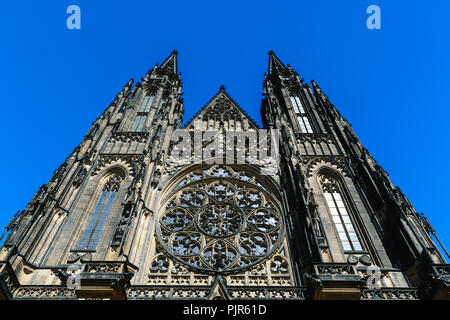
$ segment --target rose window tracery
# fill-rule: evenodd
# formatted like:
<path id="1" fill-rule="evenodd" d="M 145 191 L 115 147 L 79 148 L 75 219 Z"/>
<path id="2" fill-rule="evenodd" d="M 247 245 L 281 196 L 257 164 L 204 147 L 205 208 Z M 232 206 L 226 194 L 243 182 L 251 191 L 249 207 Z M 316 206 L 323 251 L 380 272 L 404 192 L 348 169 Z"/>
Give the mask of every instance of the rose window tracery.
<path id="1" fill-rule="evenodd" d="M 168 210 L 165 216 L 161 221 L 166 228 L 171 231 L 178 231 L 183 229 L 193 221 L 193 216 L 186 210 L 182 208 L 177 208 L 169 210 Z"/>
<path id="2" fill-rule="evenodd" d="M 274 211 L 267 209 L 262 208 L 257 210 L 252 213 L 248 220 L 248 222 L 258 230 L 260 231 L 267 232 L 273 231 L 278 225 L 280 221 Z"/>
<path id="3" fill-rule="evenodd" d="M 198 227 L 205 233 L 213 237 L 226 237 L 238 232 L 242 224 L 242 214 L 238 208 L 229 203 L 216 203 L 208 206 L 199 212 L 198 217 Z"/>
<path id="4" fill-rule="evenodd" d="M 199 244 L 200 235 L 196 233 L 186 233 L 177 233 L 173 238 L 171 247 L 172 246 L 173 250 L 176 255 L 187 256 L 197 255 L 200 250 L 200 242 Z"/>
<path id="5" fill-rule="evenodd" d="M 169 263 L 165 257 L 161 255 L 160 255 L 156 257 L 152 263 L 151 268 L 150 268 L 152 272 L 163 272 L 161 273 L 167 272 L 167 271 L 169 267 Z"/>
<path id="6" fill-rule="evenodd" d="M 270 257 L 279 247 L 284 235 L 284 226 L 277 202 L 255 178 L 245 173 L 236 171 L 226 166 L 214 166 L 202 171 L 196 171 L 187 175 L 174 189 L 165 202 L 157 229 L 157 236 L 162 248 L 177 261 L 192 268 L 213 272 L 228 272 L 250 268 Z"/>
<path id="7" fill-rule="evenodd" d="M 271 271 L 275 273 L 287 273 L 288 271 L 288 265 L 287 261 L 283 258 L 279 256 L 276 256 L 271 263 Z"/>

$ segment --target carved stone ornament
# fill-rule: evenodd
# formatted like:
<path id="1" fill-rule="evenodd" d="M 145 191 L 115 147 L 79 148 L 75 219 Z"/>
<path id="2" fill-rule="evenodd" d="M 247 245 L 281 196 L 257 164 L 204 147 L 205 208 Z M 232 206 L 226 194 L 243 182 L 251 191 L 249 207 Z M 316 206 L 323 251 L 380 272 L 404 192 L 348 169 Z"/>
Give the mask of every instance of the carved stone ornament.
<path id="1" fill-rule="evenodd" d="M 370 256 L 366 254 L 364 255 L 362 255 L 359 259 L 359 261 L 363 264 L 368 266 L 372 264 L 372 260 Z"/>
<path id="2" fill-rule="evenodd" d="M 349 255 L 347 258 L 347 262 L 353 264 L 359 263 L 358 262 L 358 257 L 354 255 Z"/>
<path id="3" fill-rule="evenodd" d="M 68 263 L 73 263 L 79 260 L 80 259 L 80 255 L 78 253 L 74 252 L 72 252 L 69 256 L 67 260 Z"/>
<path id="4" fill-rule="evenodd" d="M 193 182 L 184 185 L 171 195 L 165 204 L 157 231 L 158 239 L 163 249 L 171 255 L 175 260 L 188 266 L 202 271 L 227 272 L 250 268 L 269 257 L 279 246 L 284 233 L 284 225 L 278 208 L 270 195 L 254 183 L 231 178 L 233 172 L 226 167 L 217 167 L 215 172 L 216 176 L 214 180 L 208 180 L 208 174 L 198 172 Z M 274 267 L 284 271 L 284 262 L 277 260 Z"/>
<path id="5" fill-rule="evenodd" d="M 72 252 L 69 256 L 67 260 L 67 263 L 74 263 L 80 260 L 82 263 L 87 262 L 92 260 L 92 253 L 88 252 L 87 253 L 77 252 Z"/>

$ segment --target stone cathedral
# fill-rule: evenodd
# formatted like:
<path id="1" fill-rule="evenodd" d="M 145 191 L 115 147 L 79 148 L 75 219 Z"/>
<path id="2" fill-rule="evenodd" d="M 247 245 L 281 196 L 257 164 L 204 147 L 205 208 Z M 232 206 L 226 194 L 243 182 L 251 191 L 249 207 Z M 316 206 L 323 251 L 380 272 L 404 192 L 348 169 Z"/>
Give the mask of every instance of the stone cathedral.
<path id="1" fill-rule="evenodd" d="M 5 229 L 4 242 L 0 250 L 0 299 L 202 299 L 206 300 L 261 299 L 286 299 L 297 300 L 320 299 L 449 299 L 450 267 L 431 238 L 434 231 L 426 218 L 417 211 L 362 144 L 350 126 L 315 81 L 305 84 L 297 72 L 270 51 L 268 71 L 265 75 L 261 111 L 263 127 L 259 127 L 228 93 L 223 86 L 187 124 L 182 126 L 184 110 L 181 77 L 177 65 L 177 53 L 175 50 L 161 65 L 157 64 L 135 85 L 131 79 L 93 125 L 80 144 L 55 172 L 50 181 L 39 189 L 24 210 L 18 212 Z M 211 148 L 212 140 L 204 139 L 197 145 L 189 137 L 199 132 L 234 133 L 249 133 L 243 140 L 227 139 L 226 144 L 236 146 L 233 153 L 213 151 L 210 157 L 192 161 L 191 154 Z M 249 161 L 251 155 L 267 152 L 270 146 L 270 152 L 279 156 L 275 171 L 269 174 L 263 170 L 267 163 L 262 160 Z M 279 133 L 279 148 L 272 143 L 251 145 L 248 137 L 260 135 L 262 130 Z M 188 134 L 174 139 L 174 133 L 181 130 Z"/>

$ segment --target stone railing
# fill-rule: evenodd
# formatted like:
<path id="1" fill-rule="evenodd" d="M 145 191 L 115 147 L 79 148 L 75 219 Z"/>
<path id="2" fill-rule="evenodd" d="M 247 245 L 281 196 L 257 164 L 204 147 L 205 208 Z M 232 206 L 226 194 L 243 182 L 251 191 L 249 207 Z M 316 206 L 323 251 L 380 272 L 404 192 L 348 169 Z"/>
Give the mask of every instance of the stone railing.
<path id="1" fill-rule="evenodd" d="M 126 263 L 118 262 L 88 262 L 83 264 L 82 272 L 85 273 L 120 273 L 127 272 Z"/>
<path id="2" fill-rule="evenodd" d="M 109 140 L 109 142 L 126 142 L 124 143 L 137 142 L 143 143 L 147 142 L 148 132 L 114 132 L 111 136 Z"/>
<path id="3" fill-rule="evenodd" d="M 16 289 L 13 292 L 14 299 L 45 299 L 45 300 L 49 299 L 53 300 L 54 299 L 73 299 L 73 300 L 77 299 L 75 292 L 75 290 L 64 287 L 58 286 L 39 286 L 34 287 L 28 286 L 24 286 Z"/>
<path id="4" fill-rule="evenodd" d="M 354 265 L 348 264 L 325 263 L 324 263 L 320 264 L 315 264 L 314 266 L 314 270 L 316 275 L 358 275 L 357 269 Z"/>
<path id="5" fill-rule="evenodd" d="M 379 289 L 367 289 L 363 290 L 363 293 L 361 299 L 364 300 L 418 300 L 418 292 L 417 288 L 381 288 Z"/>
<path id="6" fill-rule="evenodd" d="M 131 300 L 136 300 L 153 299 L 160 300 L 183 299 L 200 299 L 204 300 L 208 299 L 212 287 L 201 286 L 194 287 L 172 286 L 132 286 L 127 289 L 127 298 Z M 227 291 L 230 299 L 244 300 L 247 299 L 265 299 L 284 300 L 288 299 L 297 300 L 304 300 L 305 296 L 306 288 L 302 287 L 247 287 L 227 287 Z"/>
<path id="7" fill-rule="evenodd" d="M 300 287 L 258 287 L 254 288 L 246 286 L 246 287 L 227 287 L 231 299 L 264 299 L 287 300 L 304 300 L 305 296 L 306 288 Z"/>

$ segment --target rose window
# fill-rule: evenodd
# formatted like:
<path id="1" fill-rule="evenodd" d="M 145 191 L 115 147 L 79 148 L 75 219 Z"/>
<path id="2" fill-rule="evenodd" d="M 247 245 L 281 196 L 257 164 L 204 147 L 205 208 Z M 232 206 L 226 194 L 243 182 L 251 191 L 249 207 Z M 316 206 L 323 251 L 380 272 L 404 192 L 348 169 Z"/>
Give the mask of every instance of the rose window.
<path id="1" fill-rule="evenodd" d="M 277 202 L 265 189 L 260 183 L 241 172 L 235 172 L 232 168 L 215 166 L 209 169 L 192 173 L 182 180 L 168 197 L 164 205 L 157 229 L 158 240 L 162 248 L 176 260 L 188 266 L 207 272 L 229 272 L 249 268 L 271 256 L 279 246 L 284 233 L 284 226 Z"/>
<path id="2" fill-rule="evenodd" d="M 236 233 L 240 230 L 242 223 L 242 214 L 237 207 L 229 203 L 216 203 L 207 206 L 207 207 L 199 212 L 198 217 L 198 228 L 206 234 L 213 237 L 226 237 Z"/>

